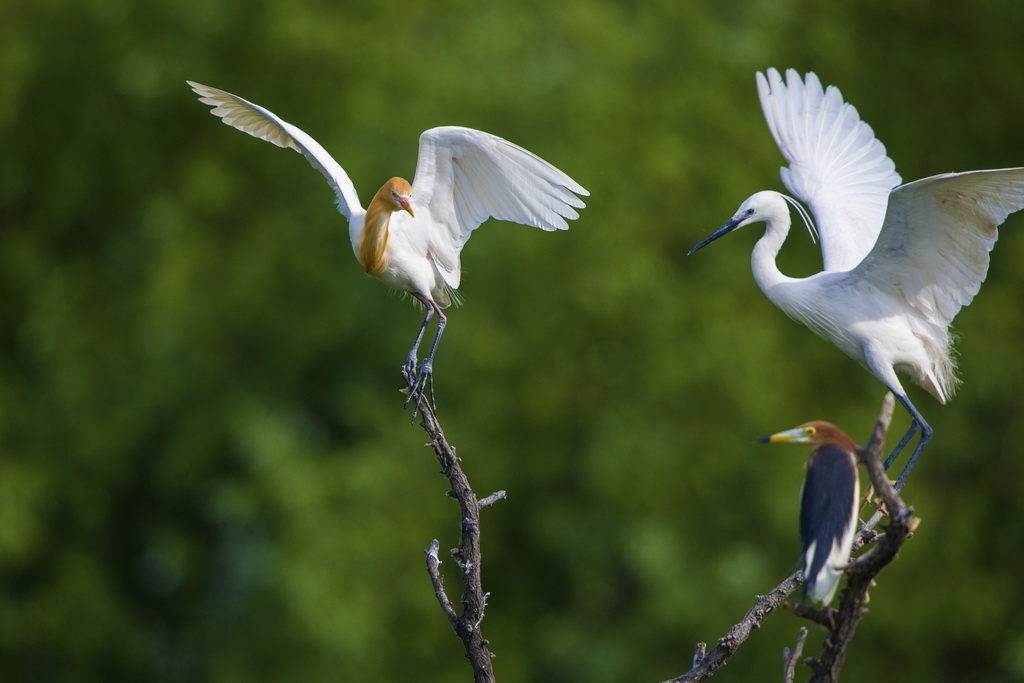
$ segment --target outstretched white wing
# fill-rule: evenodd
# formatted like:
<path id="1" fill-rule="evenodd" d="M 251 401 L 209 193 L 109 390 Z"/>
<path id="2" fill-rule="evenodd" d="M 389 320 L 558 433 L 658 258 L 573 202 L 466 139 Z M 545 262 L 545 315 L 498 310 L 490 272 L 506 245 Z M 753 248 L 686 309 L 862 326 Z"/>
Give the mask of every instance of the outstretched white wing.
<path id="1" fill-rule="evenodd" d="M 794 69 L 787 70 L 785 83 L 777 70 L 769 69 L 766 76 L 760 73 L 756 75 L 759 96 L 770 131 L 789 166 L 781 168 L 781 179 L 790 192 L 809 206 L 817 222 L 825 271 L 847 270 L 856 266 L 874 245 L 883 222 L 890 191 L 902 181 L 883 145 L 875 136 L 870 126 L 861 120 L 855 108 L 844 101 L 838 89 L 832 86 L 824 90 L 815 73 L 808 73 L 805 82 Z"/>
<path id="2" fill-rule="evenodd" d="M 190 81 L 186 81 L 199 96 L 200 101 L 213 107 L 211 113 L 221 118 L 224 123 L 253 136 L 270 142 L 280 147 L 290 148 L 300 153 L 318 170 L 326 177 L 336 194 L 339 211 L 349 220 L 364 213 L 353 185 L 346 172 L 315 140 L 298 128 L 284 121 L 268 110 L 227 92 Z"/>
<path id="3" fill-rule="evenodd" d="M 1012 213 L 1024 209 L 1024 167 L 937 175 L 900 186 L 892 192 L 884 223 L 876 245 L 851 275 L 871 282 L 878 287 L 900 292 L 909 304 L 937 324 L 947 327 L 961 308 L 972 301 L 987 273 L 990 252 L 998 237 L 997 227 Z"/>
<path id="4" fill-rule="evenodd" d="M 569 228 L 566 221 L 578 218 L 577 210 L 586 206 L 577 195 L 588 196 L 588 192 L 571 178 L 539 157 L 501 138 L 481 131 L 460 127 L 440 127 L 428 130 L 421 134 L 416 172 L 412 186 L 412 200 L 418 218 L 422 209 L 429 214 L 431 252 L 438 266 L 446 272 L 446 279 L 452 287 L 458 287 L 458 255 L 474 229 L 490 217 L 529 225 L 550 231 Z"/>

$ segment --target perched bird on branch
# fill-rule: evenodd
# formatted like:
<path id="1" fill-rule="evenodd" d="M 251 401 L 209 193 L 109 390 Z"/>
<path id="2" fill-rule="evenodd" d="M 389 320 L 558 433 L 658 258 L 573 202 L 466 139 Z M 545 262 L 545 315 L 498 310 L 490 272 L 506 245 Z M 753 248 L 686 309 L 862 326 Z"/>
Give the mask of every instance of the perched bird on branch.
<path id="1" fill-rule="evenodd" d="M 433 403 L 432 363 L 447 320 L 442 310 L 456 299 L 461 277 L 460 252 L 474 230 L 489 217 L 525 224 L 548 231 L 568 229 L 567 221 L 578 218 L 577 210 L 586 206 L 579 197 L 590 194 L 567 175 L 530 152 L 499 137 L 473 129 L 452 126 L 429 129 L 420 136 L 418 161 L 413 182 L 397 177 L 388 180 L 363 210 L 351 179 L 341 167 L 313 138 L 268 110 L 224 91 L 189 81 L 189 85 L 223 122 L 251 135 L 300 153 L 326 177 L 336 194 L 338 210 L 348 219 L 351 245 L 365 272 L 395 289 L 408 292 L 426 307 L 426 314 L 404 366 L 411 379 L 410 401 L 428 385 Z M 417 353 L 427 326 L 435 313 L 438 318 L 436 335 L 429 354 L 417 365 Z"/>
<path id="2" fill-rule="evenodd" d="M 828 422 L 814 421 L 789 430 L 764 437 L 759 441 L 770 443 L 808 443 L 816 445 L 807 462 L 805 477 L 801 492 L 800 519 L 800 535 L 804 566 L 804 599 L 808 594 L 815 600 L 828 606 L 836 592 L 842 572 L 849 559 L 858 521 L 858 509 L 860 494 L 858 471 L 860 453 L 854 441 L 840 429 Z"/>
<path id="3" fill-rule="evenodd" d="M 746 199 L 732 218 L 691 250 L 690 254 L 736 229 L 756 222 L 766 222 L 765 232 L 752 251 L 752 268 L 755 281 L 772 303 L 859 362 L 895 395 L 913 421 L 885 463 L 888 468 L 918 431 L 921 437 L 895 485 L 899 490 L 933 432 L 909 398 L 895 371 L 900 370 L 944 404 L 956 387 L 949 328 L 956 313 L 971 302 L 986 274 L 998 227 L 1010 214 L 1024 207 L 1024 168 L 948 173 L 903 184 L 882 144 L 835 87 L 824 88 L 812 72 L 803 80 L 791 69 L 785 79 L 773 69 L 756 74 L 761 104 L 771 132 L 789 166 L 781 169 L 782 183 L 815 214 L 821 245 L 824 271 L 803 279 L 781 274 L 775 260 L 790 229 L 789 204 L 795 208 L 814 233 L 807 213 L 795 199 L 772 191 L 761 191 Z"/>

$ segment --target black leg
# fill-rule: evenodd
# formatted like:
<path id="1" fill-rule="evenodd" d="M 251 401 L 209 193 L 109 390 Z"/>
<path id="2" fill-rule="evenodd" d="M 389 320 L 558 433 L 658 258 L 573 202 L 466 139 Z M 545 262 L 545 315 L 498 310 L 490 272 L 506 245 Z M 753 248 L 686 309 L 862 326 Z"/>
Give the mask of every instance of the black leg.
<path id="1" fill-rule="evenodd" d="M 913 422 L 909 430 L 885 462 L 886 469 L 891 464 L 917 431 L 921 430 L 921 437 L 910 458 L 898 478 L 894 487 L 897 491 L 901 490 L 909 474 L 923 450 L 930 440 L 932 435 L 932 429 L 906 396 L 894 392 L 894 395 L 910 414 Z"/>

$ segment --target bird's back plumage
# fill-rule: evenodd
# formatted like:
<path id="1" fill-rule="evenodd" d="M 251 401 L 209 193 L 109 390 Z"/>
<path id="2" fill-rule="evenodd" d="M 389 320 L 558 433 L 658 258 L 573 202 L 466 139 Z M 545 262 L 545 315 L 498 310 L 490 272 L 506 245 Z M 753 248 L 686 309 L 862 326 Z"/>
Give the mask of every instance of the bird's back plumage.
<path id="1" fill-rule="evenodd" d="M 830 442 L 817 447 L 808 462 L 805 480 L 801 493 L 800 534 L 805 563 L 805 589 L 813 598 L 826 604 L 831 601 L 841 576 L 840 568 L 847 563 L 856 526 L 857 503 L 859 499 L 859 484 L 856 460 L 848 450 Z M 830 494 L 834 491 L 852 493 L 852 499 Z M 823 544 L 822 539 L 837 539 L 832 544 Z"/>

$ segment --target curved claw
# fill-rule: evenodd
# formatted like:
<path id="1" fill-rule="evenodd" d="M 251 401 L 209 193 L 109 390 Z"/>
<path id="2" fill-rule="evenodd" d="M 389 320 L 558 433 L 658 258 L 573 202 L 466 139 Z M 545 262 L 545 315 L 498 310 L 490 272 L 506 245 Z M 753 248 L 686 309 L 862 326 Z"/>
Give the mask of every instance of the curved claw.
<path id="1" fill-rule="evenodd" d="M 405 406 L 411 401 L 415 401 L 412 417 L 414 421 L 418 410 L 420 397 L 425 397 L 424 390 L 429 387 L 430 396 L 428 404 L 432 410 L 436 411 L 432 375 L 432 362 L 445 327 L 447 320 L 440 307 L 430 299 L 413 292 L 413 296 L 422 302 L 427 309 L 425 317 L 413 346 L 409 353 L 404 367 L 409 383 Z M 435 313 L 438 315 L 437 332 L 429 354 L 417 369 L 416 360 L 416 355 L 428 322 Z"/>
<path id="2" fill-rule="evenodd" d="M 417 373 L 417 359 L 411 352 L 403 366 L 403 374 L 407 379 L 408 383 L 408 387 L 411 391 L 416 385 Z"/>
<path id="3" fill-rule="evenodd" d="M 428 404 L 432 410 L 436 411 L 436 405 L 434 395 L 432 372 L 432 363 L 428 360 L 423 362 L 415 372 L 409 372 L 408 376 L 412 378 L 405 404 L 406 405 L 413 400 L 414 406 L 411 420 L 414 420 L 418 411 L 419 401 L 420 397 L 426 397 L 424 390 L 429 388 L 429 395 Z"/>

